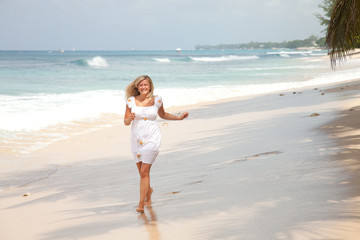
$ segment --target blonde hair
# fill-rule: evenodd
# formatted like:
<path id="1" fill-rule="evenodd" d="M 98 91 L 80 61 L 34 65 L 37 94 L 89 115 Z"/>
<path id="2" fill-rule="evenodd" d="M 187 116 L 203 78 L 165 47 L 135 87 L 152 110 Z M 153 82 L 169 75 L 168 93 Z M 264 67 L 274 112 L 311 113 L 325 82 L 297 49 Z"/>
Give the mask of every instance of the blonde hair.
<path id="1" fill-rule="evenodd" d="M 154 86 L 152 80 L 149 76 L 145 75 L 142 75 L 138 77 L 126 87 L 126 99 L 127 99 L 132 96 L 135 96 L 133 97 L 140 95 L 140 93 L 137 88 L 137 87 L 141 81 L 145 80 L 149 80 L 148 81 L 150 85 L 150 88 L 149 93 L 147 97 L 149 98 L 153 97 Z"/>

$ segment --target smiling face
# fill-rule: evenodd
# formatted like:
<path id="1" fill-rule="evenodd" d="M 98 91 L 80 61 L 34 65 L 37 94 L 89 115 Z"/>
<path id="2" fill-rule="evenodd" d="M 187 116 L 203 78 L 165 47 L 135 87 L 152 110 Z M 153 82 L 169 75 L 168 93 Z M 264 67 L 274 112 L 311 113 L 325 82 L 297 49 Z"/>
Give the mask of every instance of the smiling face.
<path id="1" fill-rule="evenodd" d="M 146 79 L 144 80 L 142 80 L 137 86 L 138 92 L 139 90 L 140 95 L 148 96 L 149 92 L 150 94 L 151 89 L 150 82 Z"/>

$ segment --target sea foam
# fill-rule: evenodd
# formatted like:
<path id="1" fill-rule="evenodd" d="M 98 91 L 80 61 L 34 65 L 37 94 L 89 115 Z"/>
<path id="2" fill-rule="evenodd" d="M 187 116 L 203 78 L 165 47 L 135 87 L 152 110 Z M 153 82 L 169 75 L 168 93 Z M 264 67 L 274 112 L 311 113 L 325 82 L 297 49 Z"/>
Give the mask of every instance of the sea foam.
<path id="1" fill-rule="evenodd" d="M 0 129 L 8 131 L 39 130 L 54 125 L 87 119 L 90 121 L 96 119 L 103 114 L 112 114 L 123 115 L 125 108 L 125 94 L 123 90 L 97 90 L 75 93 L 51 94 L 42 94 L 27 96 L 22 96 L 0 95 L 0 101 L 1 105 L 0 110 Z M 360 70 L 355 71 L 353 70 L 324 73 L 306 81 L 282 82 L 275 83 L 257 84 L 214 85 L 202 87 L 192 87 L 188 86 L 172 88 L 158 87 L 155 90 L 155 94 L 163 95 L 165 107 L 167 107 L 187 105 L 227 98 L 269 93 L 288 89 L 305 87 L 346 81 L 354 79 L 360 78 Z"/>
<path id="2" fill-rule="evenodd" d="M 311 51 L 277 51 L 275 52 L 266 52 L 266 54 L 271 55 L 302 55 L 306 56 L 306 55 L 314 53 Z"/>
<path id="3" fill-rule="evenodd" d="M 247 67 L 237 68 L 230 68 L 231 70 L 240 71 L 259 71 L 278 70 L 282 70 L 301 69 L 317 69 L 324 68 L 324 66 L 318 65 L 294 65 L 290 66 L 284 66 L 266 67 L 255 67 L 251 68 Z M 323 60 L 318 60 L 321 61 Z M 314 62 L 316 62 L 315 60 Z"/>
<path id="4" fill-rule="evenodd" d="M 190 59 L 194 60 L 192 61 L 207 62 L 213 62 L 230 61 L 247 60 L 252 60 L 259 59 L 259 57 L 254 55 L 250 56 L 245 56 L 227 55 L 229 56 L 211 57 L 191 57 L 190 55 Z"/>
<path id="5" fill-rule="evenodd" d="M 56 124 L 63 123 L 85 119 L 95 119 L 103 113 L 116 113 L 120 115 L 118 103 L 121 102 L 124 97 L 124 91 L 120 90 L 99 90 L 95 91 L 90 91 L 75 93 L 51 94 L 40 94 L 28 96 L 22 96 L 0 95 L 1 108 L 0 109 L 0 129 L 10 131 L 22 131 L 39 130 Z"/>
<path id="6" fill-rule="evenodd" d="M 109 65 L 105 59 L 100 56 L 97 56 L 95 57 L 90 60 L 86 60 L 87 64 L 92 67 L 97 68 L 101 68 L 108 67 Z"/>
<path id="7" fill-rule="evenodd" d="M 170 59 L 168 58 L 154 58 L 154 60 L 159 62 L 166 63 L 170 62 Z"/>
<path id="8" fill-rule="evenodd" d="M 0 144 L 5 148 L 0 150 L 12 149 L 17 152 L 21 153 L 25 153 L 45 146 L 52 142 L 69 137 L 69 136 L 94 130 L 103 127 L 118 124 L 124 114 L 126 103 L 124 90 L 97 90 L 76 93 L 52 94 L 42 94 L 27 96 L 22 96 L 0 95 L 0 140 Z M 307 81 L 283 82 L 261 84 L 215 85 L 203 87 L 179 87 L 175 88 L 159 87 L 155 88 L 155 95 L 162 95 L 165 109 L 172 107 L 188 105 L 235 97 L 248 96 L 252 96 L 299 88 L 316 86 L 324 84 L 335 83 L 360 78 L 360 71 L 348 70 L 349 71 L 333 72 L 320 75 Z M 29 141 L 29 137 L 36 139 Z"/>
<path id="9" fill-rule="evenodd" d="M 170 107 L 194 104 L 210 101 L 214 101 L 227 98 L 247 96 L 253 96 L 263 94 L 268 94 L 274 92 L 283 91 L 300 88 L 304 88 L 328 84 L 345 82 L 351 80 L 360 78 L 360 70 L 355 71 L 352 69 L 350 70 L 326 73 L 304 81 L 282 82 L 263 84 L 233 85 L 229 86 L 223 85 L 219 85 L 197 88 L 157 89 L 155 93 L 163 96 L 164 102 L 164 106 Z"/>

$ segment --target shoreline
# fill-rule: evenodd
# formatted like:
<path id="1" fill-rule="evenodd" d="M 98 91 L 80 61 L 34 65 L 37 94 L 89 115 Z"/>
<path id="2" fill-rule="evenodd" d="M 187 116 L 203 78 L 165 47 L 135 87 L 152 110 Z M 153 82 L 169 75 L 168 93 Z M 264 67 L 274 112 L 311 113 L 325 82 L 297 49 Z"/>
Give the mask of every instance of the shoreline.
<path id="1" fill-rule="evenodd" d="M 321 126 L 318 130 L 325 133 L 333 142 L 326 148 L 334 153 L 327 160 L 335 162 L 335 166 L 339 169 L 342 176 L 340 182 L 336 183 L 346 190 L 342 195 L 340 199 L 335 199 L 328 200 L 329 204 L 329 210 L 335 213 L 334 219 L 324 219 L 296 225 L 289 234 L 282 236 L 285 239 L 345 239 L 354 240 L 360 238 L 360 215 L 359 211 L 360 207 L 360 140 L 360 121 L 360 95 L 356 91 L 360 90 L 360 81 L 356 81 L 352 83 L 339 84 L 323 90 L 325 94 L 337 94 L 342 93 L 342 98 L 350 98 L 354 101 L 349 102 L 343 106 L 343 109 L 337 112 L 337 117 L 333 120 Z"/>
<path id="2" fill-rule="evenodd" d="M 360 142 L 359 138 L 360 134 L 360 94 L 357 92 L 357 98 L 353 99 L 353 101 L 344 107 L 345 107 L 342 111 L 338 112 L 338 118 L 330 122 L 321 128 L 324 131 L 328 132 L 330 137 L 335 140 L 335 145 L 339 150 L 334 157 L 336 161 L 338 161 L 341 166 L 345 168 L 346 173 L 349 174 L 350 179 L 346 184 L 352 185 L 354 190 L 352 197 L 360 196 L 360 192 L 358 187 L 360 182 Z M 326 90 L 325 92 L 330 93 L 339 92 L 343 93 L 343 97 L 349 97 L 353 98 L 356 91 L 360 90 L 360 82 L 356 82 L 350 86 L 351 85 L 341 85 Z M 352 93 L 347 93 L 350 91 L 355 91 Z"/>
<path id="3" fill-rule="evenodd" d="M 52 144 L 77 135 L 82 135 L 90 132 L 94 132 L 109 127 L 115 127 L 122 124 L 122 114 L 112 113 L 103 113 L 99 118 L 93 119 L 83 119 L 55 125 L 52 125 L 42 129 L 32 131 L 24 130 L 24 132 L 18 131 L 15 139 L 11 139 L 2 143 L 4 144 L 0 150 L 0 155 L 12 158 L 13 156 L 17 156 L 25 154 L 31 154 Z M 167 111 L 174 113 L 186 110 L 187 109 L 193 109 L 217 103 L 222 103 L 232 101 L 237 101 L 255 98 L 275 94 L 285 94 L 307 90 L 315 88 L 324 89 L 330 86 L 335 86 L 360 81 L 357 79 L 351 79 L 333 83 L 319 84 L 308 86 L 294 87 L 281 90 L 275 90 L 273 91 L 249 95 L 221 98 L 214 100 L 179 106 L 174 106 L 166 108 Z M 33 145 L 34 141 L 37 144 Z M 350 67 L 347 66 L 345 69 Z"/>
<path id="4" fill-rule="evenodd" d="M 360 101 L 356 98 L 360 80 L 350 82 L 299 90 L 273 93 L 249 98 L 238 98 L 200 104 L 194 106 L 170 109 L 174 112 L 189 110 L 191 119 L 179 122 L 159 121 L 164 140 L 161 152 L 152 171 L 152 182 L 155 186 L 153 208 L 148 208 L 145 214 L 139 217 L 135 212 L 138 182 L 137 170 L 130 154 L 129 141 L 130 129 L 122 124 L 71 137 L 52 144 L 25 156 L 2 164 L 2 172 L 14 168 L 12 173 L 2 175 L 2 179 L 11 180 L 15 183 L 40 178 L 31 183 L 1 192 L 0 204 L 4 213 L 0 219 L 0 239 L 68 239 L 70 235 L 75 239 L 100 239 L 135 236 L 139 239 L 207 239 L 212 238 L 283 239 L 322 239 L 326 238 L 359 239 L 359 226 L 358 215 L 360 191 L 357 184 L 359 180 L 358 145 L 358 122 Z M 37 221 L 31 221 L 34 212 L 37 212 Z M 310 117 L 314 113 L 321 115 Z M 22 233 L 14 229 L 23 229 Z"/>
<path id="5" fill-rule="evenodd" d="M 337 87 L 347 89 L 347 85 L 356 85 L 357 88 L 360 83 L 360 79 L 353 79 L 334 83 L 321 84 L 312 86 L 306 86 L 295 88 L 291 88 L 283 90 L 278 90 L 268 93 L 263 93 L 244 96 L 239 96 L 219 99 L 187 105 L 170 107 L 165 110 L 174 114 L 184 111 L 191 111 L 211 105 L 236 101 L 241 101 L 261 97 L 273 95 L 285 96 L 287 94 L 300 94 L 304 91 L 311 90 L 316 90 L 321 94 L 326 92 L 329 93 L 344 90 Z M 40 147 L 35 147 L 33 150 L 17 151 L 12 150 L 0 152 L 0 155 L 6 158 L 12 158 L 32 154 L 37 152 L 59 142 L 67 141 L 67 139 L 88 134 L 95 132 L 101 131 L 108 128 L 115 128 L 123 125 L 122 121 L 123 115 L 120 115 L 112 113 L 106 113 L 103 118 L 93 121 L 97 124 L 93 126 L 97 126 L 84 131 L 78 132 L 75 129 L 80 128 L 86 129 L 86 125 L 92 125 L 85 120 L 71 122 L 67 124 L 61 124 L 56 129 L 60 131 L 61 126 L 74 125 L 74 130 L 69 128 L 68 137 L 64 136 L 52 142 L 46 143 Z M 165 121 L 158 117 L 158 122 L 163 122 Z M 55 126 L 50 126 L 49 129 L 53 128 Z M 30 142 L 29 140 L 25 140 L 25 142 Z M 43 137 L 46 139 L 50 137 Z M 45 132 L 46 130 L 40 130 Z M 34 133 L 30 133 L 31 136 Z"/>

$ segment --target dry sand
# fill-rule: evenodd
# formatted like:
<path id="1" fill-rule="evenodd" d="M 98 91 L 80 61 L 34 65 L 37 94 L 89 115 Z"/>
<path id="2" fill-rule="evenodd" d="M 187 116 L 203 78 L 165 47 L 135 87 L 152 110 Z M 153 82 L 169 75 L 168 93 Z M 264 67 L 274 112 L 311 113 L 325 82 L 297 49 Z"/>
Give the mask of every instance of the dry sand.
<path id="1" fill-rule="evenodd" d="M 147 208 L 142 216 L 136 213 L 139 177 L 129 149 L 129 128 L 122 125 L 119 118 L 119 125 L 69 138 L 27 155 L 2 155 L 1 181 L 6 190 L 0 193 L 0 240 L 52 239 L 260 239 L 360 239 L 359 150 L 360 139 L 359 121 L 360 117 L 359 82 L 355 81 L 327 88 L 296 90 L 244 99 L 234 99 L 189 107 L 190 119 L 178 122 L 160 121 L 163 138 L 162 150 L 152 169 L 151 180 L 154 191 L 152 208 Z M 184 109 L 170 109 L 174 113 Z"/>

